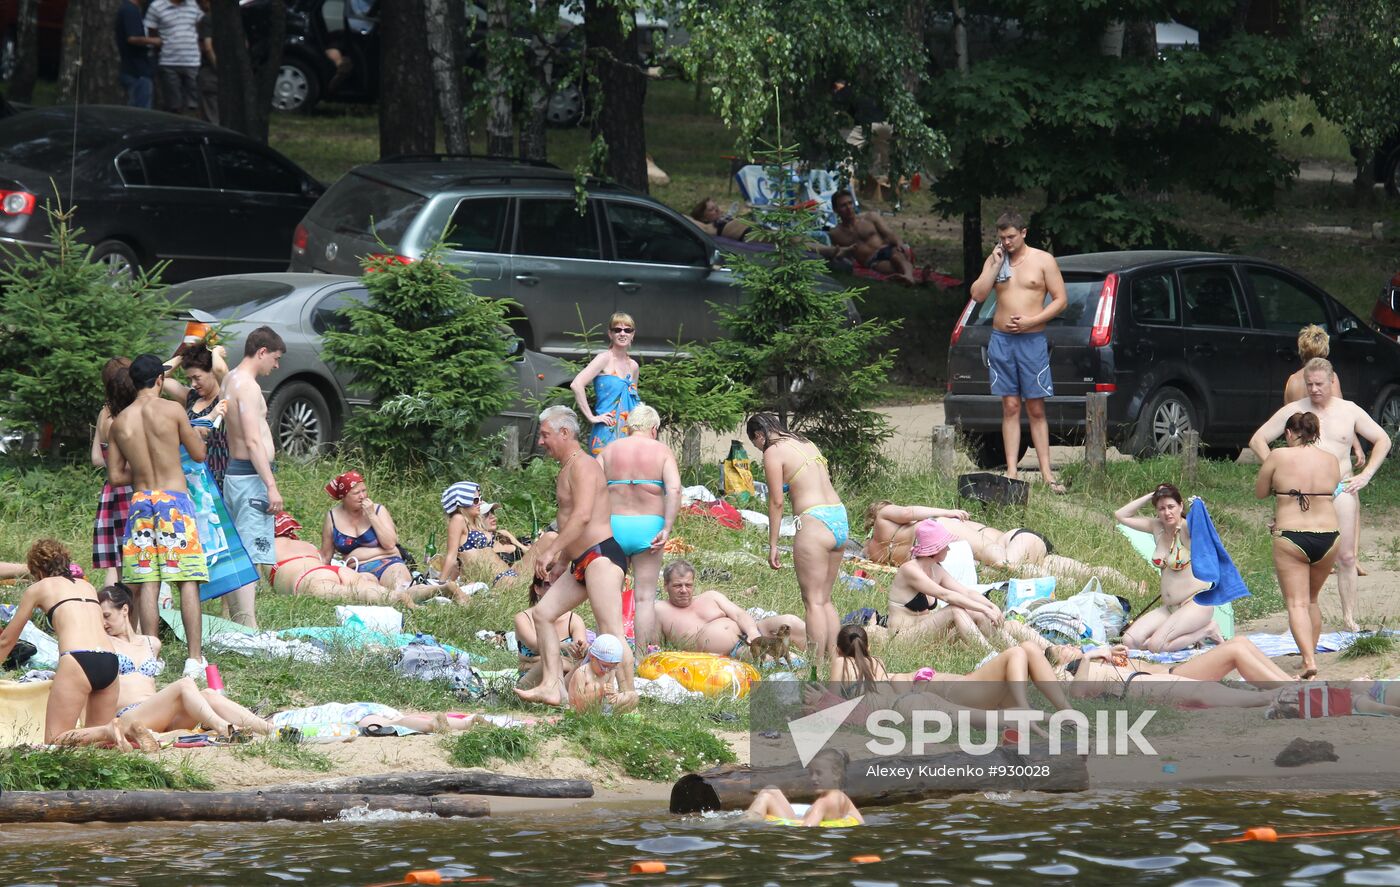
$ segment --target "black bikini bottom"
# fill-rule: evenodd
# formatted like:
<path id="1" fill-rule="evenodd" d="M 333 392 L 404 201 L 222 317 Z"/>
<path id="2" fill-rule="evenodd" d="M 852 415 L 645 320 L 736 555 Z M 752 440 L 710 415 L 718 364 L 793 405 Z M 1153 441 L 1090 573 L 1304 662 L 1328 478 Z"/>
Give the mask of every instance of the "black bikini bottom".
<path id="1" fill-rule="evenodd" d="M 1025 528 L 1018 528 L 1012 532 L 1010 539 L 1008 541 L 1008 545 L 1016 539 L 1020 534 L 1029 534 L 1041 540 L 1045 545 L 1047 555 L 1054 552 L 1053 544 L 1045 537 L 1036 531 Z"/>
<path id="2" fill-rule="evenodd" d="M 1324 532 L 1308 531 L 1280 530 L 1277 535 L 1291 543 L 1302 552 L 1311 564 L 1316 564 L 1321 560 L 1333 549 L 1339 536 L 1338 530 Z"/>
<path id="3" fill-rule="evenodd" d="M 114 653 L 105 651 L 75 650 L 62 654 L 71 656 L 80 666 L 88 679 L 93 692 L 104 690 L 117 679 L 119 672 L 118 658 Z"/>

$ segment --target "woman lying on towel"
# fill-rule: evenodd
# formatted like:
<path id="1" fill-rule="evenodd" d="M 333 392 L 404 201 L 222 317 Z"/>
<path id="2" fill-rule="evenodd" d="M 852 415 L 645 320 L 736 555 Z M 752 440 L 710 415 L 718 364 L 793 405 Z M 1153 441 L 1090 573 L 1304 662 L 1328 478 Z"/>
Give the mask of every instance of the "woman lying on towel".
<path id="1" fill-rule="evenodd" d="M 1058 645 L 1045 651 L 1045 657 L 1061 666 L 1071 695 L 1082 698 L 1107 697 L 1121 699 L 1131 696 L 1197 707 L 1268 707 L 1278 699 L 1278 690 L 1231 687 L 1217 682 L 1232 671 L 1225 665 L 1233 656 L 1234 667 L 1248 680 L 1273 687 L 1293 680 L 1255 648 L 1256 657 L 1232 641 L 1233 649 L 1227 651 L 1225 644 L 1202 655 L 1170 667 L 1164 665 L 1128 659 L 1126 646 L 1102 647 L 1086 652 L 1073 645 Z"/>
<path id="2" fill-rule="evenodd" d="M 158 638 L 139 634 L 130 621 L 132 599 L 129 591 L 122 583 L 105 587 L 98 594 L 104 626 L 117 657 L 119 694 L 117 715 L 126 731 L 143 736 L 142 750 L 157 751 L 146 731 L 164 732 L 174 730 L 211 729 L 221 736 L 232 738 L 242 731 L 260 735 L 272 732 L 272 724 L 215 691 L 198 689 L 192 678 L 184 677 L 157 691 L 156 677 L 163 673 L 166 664 L 159 657 L 161 642 Z"/>
<path id="3" fill-rule="evenodd" d="M 465 604 L 469 599 L 455 584 L 447 583 L 441 587 L 423 584 L 392 591 L 384 587 L 373 575 L 324 563 L 316 546 L 299 539 L 297 534 L 303 527 L 285 510 L 275 517 L 275 550 L 277 562 L 272 568 L 270 578 L 275 591 L 287 594 L 303 594 L 325 599 L 349 601 L 364 604 L 399 604 L 412 609 L 420 601 L 433 597 L 441 589 L 450 592 L 457 602 Z"/>

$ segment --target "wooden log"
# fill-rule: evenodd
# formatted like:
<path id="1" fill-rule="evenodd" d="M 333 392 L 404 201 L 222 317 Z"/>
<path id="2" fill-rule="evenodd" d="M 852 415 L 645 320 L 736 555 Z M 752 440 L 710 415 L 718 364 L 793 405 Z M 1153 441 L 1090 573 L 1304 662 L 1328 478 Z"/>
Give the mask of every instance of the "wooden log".
<path id="1" fill-rule="evenodd" d="M 932 427 L 932 467 L 935 472 L 945 477 L 953 477 L 956 472 L 955 430 L 953 426 L 940 424 Z"/>
<path id="2" fill-rule="evenodd" d="M 520 467 L 520 433 L 518 425 L 511 424 L 504 429 L 501 464 L 504 469 L 514 469 Z"/>
<path id="3" fill-rule="evenodd" d="M 987 754 L 974 756 L 960 751 L 934 755 L 877 757 L 851 761 L 846 772 L 846 792 L 858 806 L 882 806 L 972 792 L 1001 791 L 1075 792 L 1089 789 L 1086 756 L 1073 755 L 1048 756 L 1044 749 L 1034 749 L 1025 757 L 1008 748 L 996 748 Z M 671 813 L 691 813 L 709 810 L 745 810 L 759 789 L 771 785 L 781 789 L 791 802 L 810 803 L 817 794 L 807 770 L 795 764 L 785 767 L 754 770 L 747 767 L 730 765 L 703 773 L 685 775 L 673 787 L 670 804 Z M 1048 775 L 991 775 L 989 768 L 1000 766 L 1018 768 L 1048 766 Z M 902 773 L 901 768 L 912 768 L 913 776 Z"/>
<path id="4" fill-rule="evenodd" d="M 45 792 L 6 791 L 0 797 L 0 823 L 43 822 L 226 821 L 268 821 L 280 819 L 299 821 L 323 821 L 337 818 L 342 811 L 358 807 L 401 812 L 426 812 L 445 817 L 488 817 L 489 805 L 484 799 L 459 795 L 438 795 L 432 796 L 352 794 L 276 794 L 252 791 L 236 792 L 136 791 L 96 790 Z"/>
<path id="5" fill-rule="evenodd" d="M 1201 448 L 1199 431 L 1189 430 L 1183 433 L 1181 454 L 1183 478 L 1189 482 L 1194 482 L 1198 476 L 1198 466 Z"/>
<path id="6" fill-rule="evenodd" d="M 475 771 L 428 771 L 339 778 L 267 787 L 261 791 L 270 794 L 305 793 L 340 793 L 386 795 L 434 795 L 455 793 L 538 798 L 588 798 L 594 795 L 593 785 L 588 780 L 538 779 Z"/>
<path id="7" fill-rule="evenodd" d="M 1106 461 L 1107 439 L 1107 408 L 1108 392 L 1092 392 L 1086 395 L 1085 460 L 1089 469 L 1102 469 Z"/>

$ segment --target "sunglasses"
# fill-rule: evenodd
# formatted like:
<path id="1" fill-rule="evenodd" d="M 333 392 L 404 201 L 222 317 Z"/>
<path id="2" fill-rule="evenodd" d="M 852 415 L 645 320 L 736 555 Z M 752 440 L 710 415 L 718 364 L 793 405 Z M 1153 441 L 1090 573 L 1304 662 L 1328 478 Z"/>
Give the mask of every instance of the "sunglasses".
<path id="1" fill-rule="evenodd" d="M 614 327 L 610 330 L 614 333 L 621 334 L 629 334 L 634 332 L 634 328 L 630 327 Z"/>

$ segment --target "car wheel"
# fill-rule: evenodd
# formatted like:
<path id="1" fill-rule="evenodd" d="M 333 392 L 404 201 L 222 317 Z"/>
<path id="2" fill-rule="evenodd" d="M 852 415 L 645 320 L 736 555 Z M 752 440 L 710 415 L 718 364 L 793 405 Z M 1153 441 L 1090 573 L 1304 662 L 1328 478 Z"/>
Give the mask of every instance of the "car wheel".
<path id="1" fill-rule="evenodd" d="M 1400 387 L 1392 386 L 1385 390 L 1380 399 L 1376 414 L 1377 420 L 1391 438 L 1395 439 L 1400 430 Z"/>
<path id="2" fill-rule="evenodd" d="M 549 124 L 558 127 L 571 127 L 579 124 L 583 116 L 583 94 L 577 84 L 570 83 L 562 86 L 550 95 L 546 108 L 546 118 Z"/>
<path id="3" fill-rule="evenodd" d="M 140 271 L 140 263 L 135 251 L 129 244 L 119 240 L 112 239 L 100 242 L 92 251 L 92 261 L 104 266 L 107 273 L 115 284 L 128 281 Z"/>
<path id="4" fill-rule="evenodd" d="M 319 101 L 320 86 L 316 72 L 308 63 L 298 58 L 283 59 L 273 90 L 272 103 L 273 108 L 280 111 L 296 113 L 308 113 Z"/>
<path id="5" fill-rule="evenodd" d="M 1003 440 L 1000 433 L 989 434 L 969 433 L 965 435 L 967 442 L 967 450 L 969 457 L 976 467 L 986 470 L 996 470 L 1006 467 L 1006 457 Z M 1017 457 L 1018 464 L 1029 448 L 1028 436 L 1023 433 Z"/>
<path id="6" fill-rule="evenodd" d="M 1135 457 L 1144 458 L 1160 455 L 1175 455 L 1181 452 L 1185 433 L 1194 430 L 1200 431 L 1197 409 L 1190 398 L 1178 389 L 1168 386 L 1160 389 L 1153 395 L 1139 415 L 1129 449 Z"/>
<path id="7" fill-rule="evenodd" d="M 0 40 L 0 80 L 7 82 L 11 80 L 15 72 L 17 64 L 17 48 L 16 35 L 12 32 L 8 32 Z"/>
<path id="8" fill-rule="evenodd" d="M 319 454 L 333 441 L 334 430 L 332 413 L 323 395 L 313 386 L 305 382 L 291 382 L 278 388 L 271 399 L 268 418 L 277 452 L 298 459 L 310 458 Z"/>

